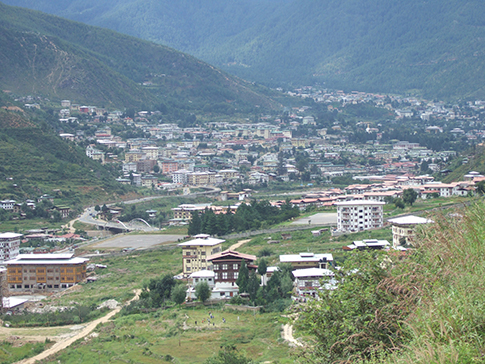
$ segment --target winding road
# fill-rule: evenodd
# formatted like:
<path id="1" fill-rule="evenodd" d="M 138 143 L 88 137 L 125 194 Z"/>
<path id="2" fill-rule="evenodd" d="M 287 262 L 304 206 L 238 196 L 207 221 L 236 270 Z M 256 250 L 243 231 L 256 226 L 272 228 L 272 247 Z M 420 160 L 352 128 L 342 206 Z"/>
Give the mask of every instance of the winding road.
<path id="1" fill-rule="evenodd" d="M 95 210 L 94 205 L 85 209 L 81 216 L 71 221 L 67 226 L 72 232 L 72 224 L 77 220 L 85 224 L 94 225 L 99 226 L 105 228 L 124 229 L 124 226 L 122 224 L 115 222 L 109 222 L 101 220 L 95 219 L 94 217 L 97 213 Z M 130 200 L 122 201 L 121 202 L 126 205 L 135 204 L 149 201 L 157 199 L 173 197 L 175 196 L 152 196 Z M 220 188 L 216 188 L 214 187 L 202 192 L 197 192 L 185 195 L 178 197 L 182 197 L 193 198 L 202 195 L 214 194 L 220 192 Z M 149 227 L 145 225 L 141 224 L 141 227 L 137 227 L 136 230 L 151 231 L 158 230 L 158 228 L 153 227 Z M 114 203 L 105 205 L 108 207 L 116 205 Z"/>

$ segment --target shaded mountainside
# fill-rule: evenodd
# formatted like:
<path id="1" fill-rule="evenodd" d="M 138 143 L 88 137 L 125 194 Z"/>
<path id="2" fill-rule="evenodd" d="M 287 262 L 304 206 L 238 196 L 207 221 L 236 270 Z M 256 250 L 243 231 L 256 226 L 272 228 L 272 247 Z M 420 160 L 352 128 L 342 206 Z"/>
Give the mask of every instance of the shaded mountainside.
<path id="1" fill-rule="evenodd" d="M 175 2 L 164 0 L 110 0 L 99 2 L 92 0 L 6 0 L 7 3 L 39 9 L 76 20 L 105 27 L 170 46 L 193 55 L 240 76 L 272 84 L 287 82 L 300 84 L 322 82 L 333 88 L 348 88 L 379 92 L 419 93 L 432 98 L 485 98 L 484 48 L 485 36 L 485 22 L 481 15 L 485 13 L 485 4 L 478 0 L 463 1 L 453 0 L 412 0 L 404 2 L 385 0 L 326 0 L 320 1 L 294 0 L 252 0 L 242 1 L 206 0 L 196 1 L 182 0 Z"/>
<path id="2" fill-rule="evenodd" d="M 188 109 L 202 108 L 206 105 L 218 105 L 221 111 L 252 107 L 256 105 L 267 108 L 276 107 L 277 103 L 261 93 L 269 91 L 226 74 L 203 62 L 170 48 L 116 33 L 110 30 L 98 28 L 30 10 L 12 7 L 0 3 L 0 46 L 2 50 L 0 57 L 0 87 L 22 94 L 36 94 L 55 99 L 69 98 L 81 103 L 95 104 L 100 106 L 163 108 L 172 106 Z"/>
<path id="3" fill-rule="evenodd" d="M 100 164 L 88 158 L 82 149 L 73 144 L 62 139 L 54 133 L 50 126 L 53 122 L 50 116 L 39 110 L 31 111 L 22 109 L 17 105 L 11 104 L 2 92 L 0 102 L 0 195 L 4 198 L 22 198 L 38 196 L 42 193 L 49 193 L 54 189 L 61 189 L 65 195 L 70 193 L 72 198 L 71 203 L 79 203 L 84 198 L 95 198 L 100 195 L 124 194 L 129 188 L 119 185 L 109 171 Z"/>

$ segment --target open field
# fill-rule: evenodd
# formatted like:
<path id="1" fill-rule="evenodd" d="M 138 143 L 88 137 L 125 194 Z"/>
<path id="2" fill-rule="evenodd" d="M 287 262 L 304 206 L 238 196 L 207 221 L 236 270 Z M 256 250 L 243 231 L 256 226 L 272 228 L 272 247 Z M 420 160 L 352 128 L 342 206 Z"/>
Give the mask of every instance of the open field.
<path id="1" fill-rule="evenodd" d="M 61 353 L 41 362 L 46 363 L 92 363 L 96 362 L 125 363 L 129 362 L 140 363 L 158 363 L 162 362 L 187 363 L 200 363 L 219 350 L 222 345 L 235 345 L 239 351 L 257 362 L 282 363 L 293 363 L 294 361 L 289 355 L 291 349 L 281 338 L 281 327 L 280 316 L 276 314 L 263 314 L 248 312 L 238 312 L 225 309 L 221 306 L 192 308 L 176 308 L 168 310 L 160 310 L 147 314 L 136 314 L 125 316 L 118 316 L 114 321 L 97 327 L 94 332 L 99 335 L 86 341 L 78 341 Z M 214 317 L 209 325 L 208 320 L 210 311 Z M 222 318 L 226 319 L 224 324 Z"/>

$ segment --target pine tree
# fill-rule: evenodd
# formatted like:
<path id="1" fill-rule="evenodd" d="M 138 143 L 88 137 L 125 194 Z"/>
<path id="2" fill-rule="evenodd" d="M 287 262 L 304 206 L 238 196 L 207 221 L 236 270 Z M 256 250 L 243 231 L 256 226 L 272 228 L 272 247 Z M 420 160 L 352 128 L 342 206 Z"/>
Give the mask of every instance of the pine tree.
<path id="1" fill-rule="evenodd" d="M 195 212 L 192 212 L 192 217 L 188 227 L 188 234 L 192 236 L 201 233 L 201 219 L 198 212 L 197 211 L 193 211 Z"/>
<path id="2" fill-rule="evenodd" d="M 248 292 L 249 276 L 249 271 L 246 264 L 245 260 L 242 260 L 238 275 L 236 282 L 239 288 L 239 293 L 241 293 Z"/>
<path id="3" fill-rule="evenodd" d="M 250 296 L 251 301 L 253 301 L 256 299 L 258 290 L 260 285 L 259 286 L 259 281 L 254 271 L 252 271 L 249 278 L 248 287 L 248 292 Z"/>
<path id="4" fill-rule="evenodd" d="M 267 270 L 267 264 L 266 259 L 262 258 L 259 261 L 258 268 L 258 272 L 262 277 L 262 275 L 266 274 Z"/>

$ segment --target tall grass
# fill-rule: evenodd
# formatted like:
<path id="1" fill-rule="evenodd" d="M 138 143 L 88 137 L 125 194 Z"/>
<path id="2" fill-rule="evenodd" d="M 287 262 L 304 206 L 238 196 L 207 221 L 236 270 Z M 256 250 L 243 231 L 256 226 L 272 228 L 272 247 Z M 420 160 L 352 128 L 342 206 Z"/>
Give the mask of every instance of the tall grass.
<path id="1" fill-rule="evenodd" d="M 411 339 L 403 350 L 389 357 L 386 361 L 390 363 L 475 363 L 484 362 L 485 316 L 485 204 L 481 202 L 472 206 L 434 217 L 436 224 L 426 227 L 422 232 L 418 242 L 417 251 L 409 261 L 406 270 L 415 272 L 418 278 L 421 300 L 417 304 L 415 312 L 405 320 Z"/>

